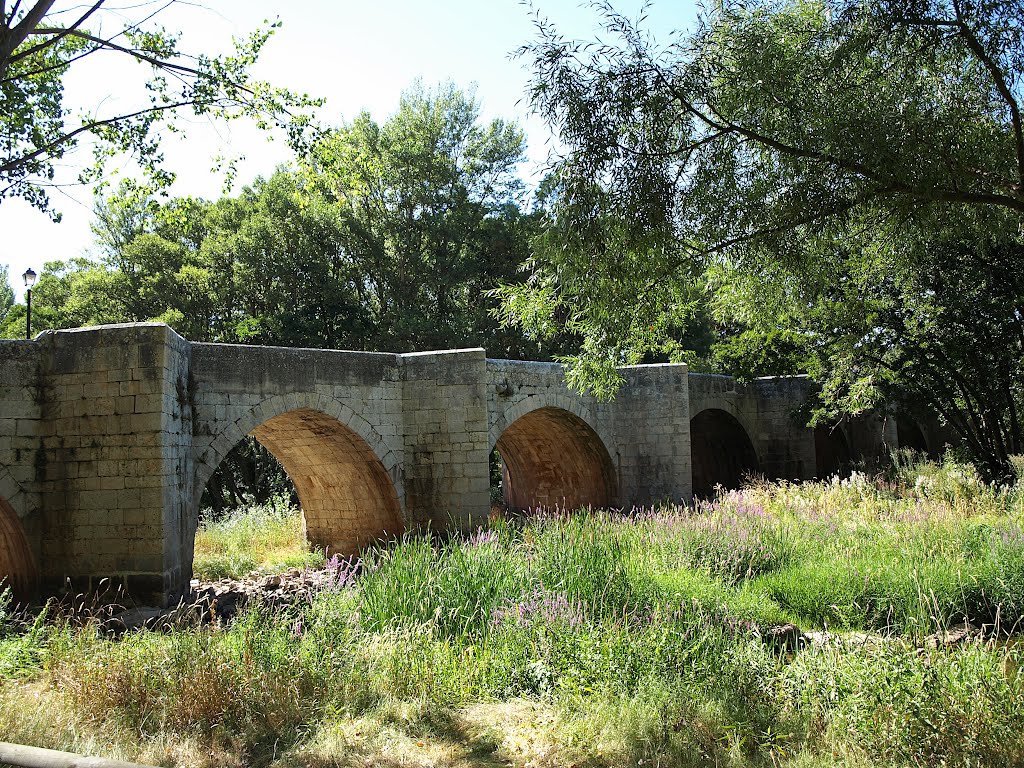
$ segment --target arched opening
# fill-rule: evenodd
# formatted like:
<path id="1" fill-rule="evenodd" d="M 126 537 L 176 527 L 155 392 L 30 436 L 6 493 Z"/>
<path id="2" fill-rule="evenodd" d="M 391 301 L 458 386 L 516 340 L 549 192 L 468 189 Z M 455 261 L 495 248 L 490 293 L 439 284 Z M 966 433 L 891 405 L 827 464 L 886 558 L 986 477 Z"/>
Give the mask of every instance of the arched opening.
<path id="1" fill-rule="evenodd" d="M 301 510 L 305 537 L 310 547 L 328 554 L 354 555 L 369 544 L 401 534 L 404 529 L 400 503 L 393 483 L 381 460 L 361 436 L 331 416 L 316 410 L 303 408 L 289 411 L 273 417 L 253 429 L 250 434 L 279 464 L 293 488 Z M 207 483 L 204 498 L 209 499 L 214 489 Z M 275 466 L 264 466 L 264 474 L 274 474 Z"/>
<path id="2" fill-rule="evenodd" d="M 501 488 L 504 503 L 509 509 L 518 511 L 541 508 L 574 510 L 583 507 L 608 507 L 614 505 L 617 497 L 614 468 L 607 450 L 598 434 L 582 419 L 569 411 L 552 407 L 543 407 L 526 414 L 509 425 L 497 440 L 495 448 L 500 458 Z"/>
<path id="3" fill-rule="evenodd" d="M 21 522 L 14 510 L 6 500 L 0 497 L 0 576 L 3 580 L 0 589 L 10 586 L 14 599 L 19 602 L 26 602 L 35 597 L 38 578 L 38 574 L 34 558 L 26 540 Z"/>
<path id="4" fill-rule="evenodd" d="M 244 506 L 265 504 L 271 501 L 286 498 L 297 507 L 299 503 L 293 483 L 276 457 L 252 436 L 248 436 L 229 451 L 207 482 L 202 494 L 200 506 L 204 516 L 217 520 Z"/>
<path id="5" fill-rule="evenodd" d="M 822 426 L 814 428 L 815 454 L 818 478 L 825 478 L 848 472 L 851 466 L 851 453 L 845 435 L 839 426 L 826 427 Z"/>
<path id="6" fill-rule="evenodd" d="M 716 486 L 731 489 L 739 488 L 745 476 L 757 471 L 758 467 L 757 457 L 752 444 L 744 428 L 731 414 L 719 409 L 705 409 L 690 420 L 692 481 L 694 499 L 706 499 L 713 498 Z"/>
<path id="7" fill-rule="evenodd" d="M 897 440 L 899 448 L 903 449 L 906 448 L 925 455 L 929 455 L 929 451 L 927 441 L 920 427 L 914 421 L 902 416 L 898 416 L 896 421 L 897 429 Z"/>

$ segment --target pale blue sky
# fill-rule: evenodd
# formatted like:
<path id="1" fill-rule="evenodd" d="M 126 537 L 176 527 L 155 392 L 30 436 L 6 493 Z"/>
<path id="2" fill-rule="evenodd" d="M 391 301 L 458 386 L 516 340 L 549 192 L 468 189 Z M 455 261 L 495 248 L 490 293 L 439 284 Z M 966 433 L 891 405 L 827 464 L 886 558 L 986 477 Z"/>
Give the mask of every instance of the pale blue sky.
<path id="1" fill-rule="evenodd" d="M 530 116 L 523 96 L 529 76 L 528 62 L 510 60 L 509 53 L 534 35 L 530 9 L 516 0 L 379 0 L 368 2 L 304 0 L 283 3 L 266 0 L 210 0 L 203 6 L 181 4 L 160 15 L 166 28 L 183 32 L 183 49 L 191 51 L 222 51 L 232 35 L 245 35 L 266 19 L 280 18 L 283 24 L 268 44 L 255 71 L 258 77 L 292 89 L 328 99 L 320 118 L 331 125 L 352 118 L 364 108 L 381 121 L 396 108 L 400 92 L 420 76 L 427 86 L 450 79 L 463 88 L 475 83 L 485 117 L 515 119 L 528 131 L 530 165 L 544 161 L 550 136 L 542 122 Z M 11 280 L 20 294 L 22 273 L 28 265 L 39 271 L 44 261 L 83 255 L 90 245 L 91 190 L 75 187 L 55 192 L 52 198 L 65 217 L 59 225 L 15 199 L 0 203 L 0 263 L 10 266 Z M 243 185 L 289 158 L 281 141 L 269 143 L 259 131 L 236 123 L 227 128 L 198 123 L 190 125 L 185 140 L 166 143 L 166 165 L 179 174 L 174 193 L 213 197 L 220 196 L 222 179 L 210 173 L 212 156 L 245 154 L 238 181 Z M 111 56 L 68 79 L 66 92 L 84 109 L 107 110 L 132 103 L 128 96 L 143 71 Z M 538 0 L 536 7 L 570 37 L 592 39 L 598 32 L 599 14 L 575 0 Z M 697 11 L 690 0 L 658 0 L 649 11 L 648 25 L 662 41 L 673 30 L 689 28 Z M 641 8 L 640 0 L 617 0 L 616 9 L 635 16 Z M 68 180 L 72 180 L 76 159 L 69 157 Z"/>

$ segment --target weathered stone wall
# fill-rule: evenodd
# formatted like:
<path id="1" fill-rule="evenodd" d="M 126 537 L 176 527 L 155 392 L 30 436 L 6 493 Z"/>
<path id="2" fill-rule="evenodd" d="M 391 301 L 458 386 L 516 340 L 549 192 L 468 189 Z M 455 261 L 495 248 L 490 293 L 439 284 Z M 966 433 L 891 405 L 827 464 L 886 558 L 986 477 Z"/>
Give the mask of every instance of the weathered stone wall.
<path id="1" fill-rule="evenodd" d="M 37 471 L 42 457 L 39 430 L 42 413 L 41 358 L 39 345 L 31 341 L 0 341 L 0 540 L 0 577 L 6 575 L 19 599 L 31 594 L 37 585 L 42 533 L 41 501 L 36 480 Z"/>
<path id="2" fill-rule="evenodd" d="M 247 435 L 254 435 L 282 462 L 301 496 L 310 540 L 330 550 L 347 552 L 410 527 L 469 530 L 484 521 L 489 509 L 489 453 L 495 447 L 506 456 L 506 478 L 519 506 L 538 504 L 641 506 L 691 497 L 692 418 L 711 408 L 729 415 L 749 437 L 761 471 L 773 477 L 798 478 L 815 475 L 815 440 L 796 411 L 811 392 L 806 379 L 761 379 L 740 387 L 731 377 L 690 375 L 681 364 L 624 368 L 625 384 L 614 401 L 603 403 L 569 390 L 559 365 L 486 359 L 481 349 L 401 355 L 189 343 L 161 324 L 137 324 L 48 333 L 31 342 L 0 342 L 0 569 L 31 571 L 35 564 L 49 589 L 70 580 L 75 588 L 92 589 L 106 576 L 120 582 L 144 601 L 174 601 L 188 583 L 201 493 L 218 464 Z M 893 418 L 851 422 L 843 432 L 854 452 L 896 441 Z M 24 546 L 9 543 L 24 531 Z"/>
<path id="3" fill-rule="evenodd" d="M 688 369 L 683 364 L 635 366 L 623 369 L 626 383 L 614 401 L 615 435 L 615 453 L 620 475 L 621 502 L 626 508 L 648 506 L 662 501 L 687 502 L 691 500 L 691 447 Z"/>
<path id="4" fill-rule="evenodd" d="M 442 531 L 451 529 L 470 530 L 486 521 L 489 505 L 486 366 L 484 349 L 401 354 L 403 435 L 405 455 L 406 518 L 411 525 Z"/>
<path id="5" fill-rule="evenodd" d="M 171 544 L 171 558 L 165 550 L 168 530 L 174 528 L 187 465 L 188 430 L 180 425 L 187 417 L 182 358 L 188 346 L 165 325 L 139 324 L 43 334 L 38 340 L 42 357 L 42 411 L 39 425 L 40 455 L 35 478 L 42 502 L 41 572 L 44 584 L 54 589 L 69 581 L 75 589 L 97 589 L 100 577 L 120 582 L 141 599 L 149 601 L 175 596 L 182 585 L 184 569 Z"/>
<path id="6" fill-rule="evenodd" d="M 40 447 L 39 424 L 42 414 L 41 348 L 34 341 L 0 341 L 0 498 L 4 498 L 19 517 L 31 524 L 40 505 L 40 500 L 35 486 L 36 470 Z M 32 532 L 32 538 L 38 540 L 39 530 Z"/>
<path id="7" fill-rule="evenodd" d="M 621 468 L 615 454 L 615 416 L 609 405 L 572 391 L 566 386 L 562 368 L 558 364 L 488 359 L 486 368 L 489 403 L 488 416 L 488 447 L 497 449 L 503 461 L 504 502 L 515 509 L 621 506 Z"/>
<path id="8" fill-rule="evenodd" d="M 186 560 L 191 558 L 202 493 L 212 473 L 246 435 L 253 434 L 282 464 L 295 485 L 304 510 L 304 521 L 311 544 L 348 555 L 380 536 L 400 534 L 404 527 L 404 486 L 403 482 L 404 436 L 401 372 L 398 355 L 214 344 L 192 344 L 190 397 L 194 411 L 193 445 L 194 475 L 181 546 Z"/>
<path id="9" fill-rule="evenodd" d="M 755 451 L 759 473 L 769 478 L 804 479 L 814 477 L 817 472 L 813 429 L 806 427 L 807 415 L 800 410 L 812 391 L 812 383 L 804 377 L 775 377 L 759 378 L 745 385 L 739 385 L 733 377 L 692 373 L 689 377 L 690 419 L 708 409 L 722 410 L 737 420 L 745 431 Z"/>
<path id="10" fill-rule="evenodd" d="M 486 363 L 486 384 L 489 401 L 488 418 L 488 445 L 493 448 L 504 431 L 519 418 L 539 408 L 556 408 L 573 414 L 595 431 L 608 451 L 614 446 L 614 417 L 611 404 L 599 402 L 596 398 L 573 391 L 566 385 L 562 365 L 551 363 L 488 359 Z"/>
<path id="11" fill-rule="evenodd" d="M 742 389 L 749 395 L 744 409 L 745 421 L 756 425 L 752 438 L 766 477 L 791 480 L 808 479 L 818 475 L 813 430 L 806 426 L 809 414 L 800 407 L 809 400 L 813 390 L 813 383 L 805 377 L 769 377 L 756 379 Z"/>
<path id="12" fill-rule="evenodd" d="M 547 477 L 541 485 L 570 488 L 583 478 L 599 476 L 604 471 L 597 465 L 607 457 L 613 477 L 608 484 L 609 504 L 626 507 L 644 506 L 668 499 L 680 501 L 689 499 L 689 432 L 687 370 L 685 365 L 648 365 L 623 368 L 625 382 L 613 402 L 603 402 L 569 389 L 559 364 L 501 360 L 487 360 L 487 384 L 490 401 L 488 427 L 490 447 L 497 447 L 512 426 L 530 421 L 532 413 L 551 412 L 544 420 L 537 416 L 532 432 L 525 431 L 517 440 L 519 446 L 528 441 L 538 445 L 523 472 L 540 472 L 552 465 L 561 465 L 560 477 Z M 591 446 L 574 419 L 588 427 L 600 444 Z M 596 503 L 593 498 L 569 495 L 569 502 Z M 559 412 L 565 414 L 560 429 L 553 420 Z M 591 465 L 571 467 L 572 462 Z M 516 452 L 527 453 L 525 446 Z"/>
<path id="13" fill-rule="evenodd" d="M 404 451 L 402 416 L 402 388 L 398 355 L 388 354 L 214 344 L 192 344 L 191 377 L 191 398 L 194 405 L 194 449 L 197 479 L 190 504 L 196 512 L 205 484 L 227 453 L 251 432 L 269 419 L 296 409 L 309 409 L 329 415 L 367 442 L 390 476 L 401 499 L 402 494 L 401 473 Z"/>

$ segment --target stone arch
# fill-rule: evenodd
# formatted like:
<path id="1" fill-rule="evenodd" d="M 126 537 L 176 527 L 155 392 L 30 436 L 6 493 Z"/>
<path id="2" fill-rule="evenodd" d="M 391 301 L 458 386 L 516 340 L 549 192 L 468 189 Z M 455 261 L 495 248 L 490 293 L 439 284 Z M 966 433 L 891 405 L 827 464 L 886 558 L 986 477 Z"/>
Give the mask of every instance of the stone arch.
<path id="1" fill-rule="evenodd" d="M 843 473 L 849 470 L 852 460 L 852 455 L 846 435 L 842 428 L 838 424 L 830 427 L 824 426 L 815 427 L 813 431 L 815 446 L 816 473 L 819 478 L 824 478 Z"/>
<path id="2" fill-rule="evenodd" d="M 0 496 L 0 579 L 3 579 L 3 586 L 9 585 L 16 600 L 24 602 L 34 597 L 38 583 L 38 572 L 34 557 L 28 544 L 21 521 L 10 503 L 4 498 Z"/>
<path id="3" fill-rule="evenodd" d="M 332 398 L 284 395 L 273 397 L 247 412 L 216 436 L 200 461 L 193 493 L 192 532 L 198 523 L 199 501 L 206 483 L 223 458 L 244 436 L 252 434 L 279 461 L 294 485 L 302 507 L 308 539 L 313 546 L 342 554 L 353 554 L 374 541 L 400 534 L 404 529 L 399 458 L 370 424 L 347 406 Z"/>
<path id="4" fill-rule="evenodd" d="M 756 452 L 746 430 L 737 418 L 726 410 L 718 408 L 705 408 L 690 419 L 692 486 L 694 498 L 708 499 L 714 496 L 716 486 L 731 489 L 739 488 L 745 475 L 758 471 L 759 464 Z"/>
<path id="5" fill-rule="evenodd" d="M 925 455 L 931 455 L 926 437 L 924 432 L 916 422 L 906 416 L 900 415 L 896 417 L 897 440 L 897 444 L 899 448 L 907 448 Z"/>
<path id="6" fill-rule="evenodd" d="M 551 404 L 552 399 L 533 396 L 512 407 L 491 431 L 491 446 L 502 456 L 505 502 L 513 509 L 604 507 L 613 506 L 617 500 L 617 486 L 614 466 L 605 441 L 594 427 L 585 410 L 577 406 L 571 410 L 563 405 L 576 405 L 567 398 L 554 399 L 559 405 Z"/>
<path id="7" fill-rule="evenodd" d="M 36 505 L 32 503 L 31 497 L 25 492 L 20 483 L 16 480 L 7 467 L 0 467 L 0 498 L 4 498 L 15 513 L 16 517 L 22 518 L 33 511 Z"/>
<path id="8" fill-rule="evenodd" d="M 531 412 L 545 408 L 552 408 L 566 411 L 578 418 L 596 433 L 605 447 L 612 445 L 610 437 L 599 425 L 593 413 L 581 403 L 579 399 L 563 394 L 534 394 L 520 400 L 506 410 L 499 410 L 495 423 L 489 430 L 489 449 L 493 450 L 496 446 L 499 438 L 511 424 Z"/>

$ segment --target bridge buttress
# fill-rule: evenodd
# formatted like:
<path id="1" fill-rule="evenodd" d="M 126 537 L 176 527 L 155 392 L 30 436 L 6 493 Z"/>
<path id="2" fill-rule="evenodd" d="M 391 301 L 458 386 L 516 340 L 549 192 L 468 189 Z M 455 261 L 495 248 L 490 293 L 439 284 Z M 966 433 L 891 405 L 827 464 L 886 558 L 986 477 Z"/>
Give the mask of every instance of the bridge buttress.
<path id="1" fill-rule="evenodd" d="M 400 356 L 403 387 L 404 478 L 407 520 L 410 526 L 441 531 L 453 528 L 468 531 L 486 522 L 489 509 L 489 455 L 487 421 L 486 359 L 483 348 L 447 351 L 405 354 Z"/>
<path id="2" fill-rule="evenodd" d="M 799 409 L 810 400 L 815 386 L 809 378 L 801 376 L 757 378 L 741 389 L 745 396 L 741 408 L 747 416 L 747 423 L 756 424 L 752 437 L 760 461 L 759 471 L 770 479 L 796 480 L 809 479 L 819 474 L 817 463 L 813 430 L 806 425 L 810 413 L 800 413 Z"/>
<path id="3" fill-rule="evenodd" d="M 187 383 L 189 344 L 163 324 L 134 324 L 49 333 L 41 336 L 44 386 L 40 427 L 41 447 L 37 482 L 43 499 L 41 573 L 44 592 L 53 592 L 69 584 L 78 591 L 100 590 L 103 578 L 123 585 L 137 600 L 151 604 L 176 601 L 182 589 L 183 567 L 177 531 L 189 484 L 191 433 Z"/>
<path id="4" fill-rule="evenodd" d="M 619 469 L 621 502 L 626 507 L 651 505 L 662 501 L 687 502 L 691 499 L 691 456 L 688 369 L 685 364 L 654 364 L 628 367 L 621 370 L 627 380 L 615 399 L 615 459 Z"/>

